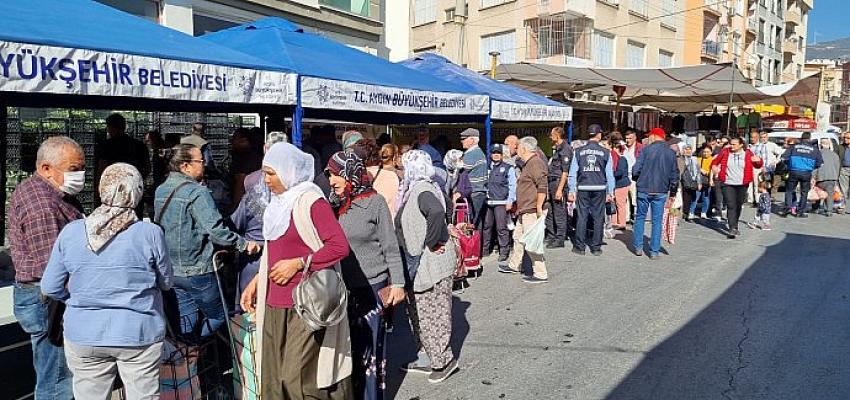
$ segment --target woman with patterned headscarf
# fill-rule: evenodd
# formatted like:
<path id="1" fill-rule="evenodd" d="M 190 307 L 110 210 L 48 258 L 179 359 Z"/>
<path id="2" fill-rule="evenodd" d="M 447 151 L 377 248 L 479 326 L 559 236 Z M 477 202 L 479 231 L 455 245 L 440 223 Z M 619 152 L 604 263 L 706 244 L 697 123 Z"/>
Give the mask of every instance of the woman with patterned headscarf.
<path id="1" fill-rule="evenodd" d="M 350 326 L 353 362 L 352 381 L 354 392 L 360 398 L 372 400 L 383 399 L 386 385 L 386 324 L 384 320 L 385 308 L 392 307 L 405 299 L 405 280 L 400 253 L 389 208 L 385 199 L 372 188 L 372 182 L 362 157 L 353 148 L 332 155 L 325 171 L 333 188 L 330 198 L 331 205 L 336 209 L 340 224 L 348 240 L 351 252 L 341 263 L 344 281 L 349 291 L 348 313 Z"/>
<path id="2" fill-rule="evenodd" d="M 408 299 L 408 312 L 418 350 L 424 350 L 416 361 L 407 364 L 402 368 L 408 372 L 428 373 L 430 382 L 435 383 L 443 381 L 458 370 L 458 363 L 449 346 L 452 330 L 452 277 L 456 263 L 455 249 L 449 235 L 445 217 L 446 205 L 443 193 L 433 179 L 434 167 L 428 154 L 420 150 L 412 150 L 401 156 L 405 172 L 398 198 L 399 209 L 396 218 L 396 232 L 406 260 Z"/>
<path id="3" fill-rule="evenodd" d="M 80 399 L 109 399 L 116 373 L 120 372 L 129 399 L 159 398 L 159 366 L 165 331 L 165 320 L 162 291 L 171 289 L 173 276 L 162 229 L 151 223 L 139 221 L 134 211 L 142 199 L 144 179 L 135 167 L 124 163 L 115 163 L 105 169 L 99 183 L 99 193 L 102 204 L 86 218 L 69 223 L 58 236 L 41 282 L 41 290 L 47 296 L 63 301 L 67 306 L 64 316 L 64 346 L 68 367 L 72 371 L 74 397 Z"/>

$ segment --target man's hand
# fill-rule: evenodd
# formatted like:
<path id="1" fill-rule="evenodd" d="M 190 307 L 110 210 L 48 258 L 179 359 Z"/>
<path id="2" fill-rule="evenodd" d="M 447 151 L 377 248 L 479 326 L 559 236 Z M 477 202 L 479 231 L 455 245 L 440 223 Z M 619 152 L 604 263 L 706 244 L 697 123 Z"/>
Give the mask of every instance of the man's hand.
<path id="1" fill-rule="evenodd" d="M 759 163 L 761 160 L 761 158 L 755 155 L 753 155 L 753 157 L 751 159 L 752 162 L 755 163 Z"/>
<path id="2" fill-rule="evenodd" d="M 513 208 L 513 203 L 507 203 L 505 206 L 505 208 L 507 212 L 511 212 Z"/>
<path id="3" fill-rule="evenodd" d="M 606 197 L 606 202 L 610 203 L 614 201 L 614 195 L 610 194 L 607 194 Z"/>
<path id="4" fill-rule="evenodd" d="M 561 202 L 563 199 L 563 191 L 561 190 L 555 191 L 554 198 L 556 202 Z"/>
<path id="5" fill-rule="evenodd" d="M 719 165 L 716 165 L 711 167 L 711 171 L 716 174 L 719 174 L 721 169 Z"/>
<path id="6" fill-rule="evenodd" d="M 255 307 L 257 295 L 258 283 L 258 276 L 255 276 L 249 283 L 246 287 L 241 296 L 240 301 L 241 308 L 245 311 L 251 313 L 256 312 Z"/>
<path id="7" fill-rule="evenodd" d="M 666 208 L 672 208 L 673 205 L 675 201 L 675 196 L 669 196 L 666 202 L 665 207 Z"/>
<path id="8" fill-rule="evenodd" d="M 305 266 L 301 258 L 292 258 L 294 259 L 281 260 L 276 263 L 269 272 L 269 279 L 278 285 L 284 285 L 299 271 Z"/>
<path id="9" fill-rule="evenodd" d="M 245 252 L 249 255 L 254 255 L 260 253 L 262 250 L 262 246 L 256 242 L 252 241 L 248 241 L 246 245 L 246 247 Z"/>
<path id="10" fill-rule="evenodd" d="M 568 202 L 574 203 L 576 200 L 576 194 L 571 192 L 571 193 L 568 194 Z"/>
<path id="11" fill-rule="evenodd" d="M 388 297 L 386 306 L 392 306 L 402 303 L 406 298 L 406 293 L 404 288 L 391 288 Z"/>

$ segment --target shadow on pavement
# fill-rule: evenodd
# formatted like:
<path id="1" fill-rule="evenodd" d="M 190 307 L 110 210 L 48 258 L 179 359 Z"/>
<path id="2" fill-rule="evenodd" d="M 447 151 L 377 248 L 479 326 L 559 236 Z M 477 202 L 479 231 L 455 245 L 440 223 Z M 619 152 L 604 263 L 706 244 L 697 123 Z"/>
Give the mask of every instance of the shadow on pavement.
<path id="1" fill-rule="evenodd" d="M 605 397 L 610 400 L 629 399 L 818 399 L 847 398 L 850 394 L 850 364 L 846 361 L 850 353 L 850 319 L 847 311 L 850 305 L 850 270 L 846 260 L 850 259 L 850 240 L 788 233 L 785 239 L 775 245 L 766 247 L 763 255 L 751 266 L 723 293 L 677 331 L 647 353 L 637 366 Z"/>

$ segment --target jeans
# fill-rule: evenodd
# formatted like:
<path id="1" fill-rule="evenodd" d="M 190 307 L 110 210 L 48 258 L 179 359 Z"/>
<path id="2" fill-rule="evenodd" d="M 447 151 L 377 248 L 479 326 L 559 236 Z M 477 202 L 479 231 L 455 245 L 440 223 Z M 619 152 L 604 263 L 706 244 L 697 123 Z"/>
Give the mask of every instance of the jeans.
<path id="1" fill-rule="evenodd" d="M 650 255 L 656 255 L 660 252 L 663 226 L 663 221 L 664 207 L 668 197 L 668 194 L 654 194 L 638 192 L 637 197 L 637 202 L 636 219 L 634 225 L 634 247 L 636 251 L 643 251 L 645 225 L 647 214 L 651 208 L 652 226 L 650 245 Z"/>
<path id="2" fill-rule="evenodd" d="M 812 173 L 804 171 L 791 171 L 789 174 L 785 189 L 785 201 L 786 211 L 796 207 L 798 214 L 803 214 L 807 212 L 808 194 L 811 188 Z M 800 189 L 800 194 L 797 198 L 796 203 L 794 198 L 798 184 Z"/>
<path id="3" fill-rule="evenodd" d="M 567 195 L 565 193 L 560 201 L 555 200 L 555 193 L 559 180 L 550 180 L 548 181 L 549 187 L 549 192 L 548 196 L 549 210 L 546 217 L 546 227 L 545 240 L 553 242 L 564 243 L 568 236 L 569 224 L 566 206 Z"/>
<path id="4" fill-rule="evenodd" d="M 577 221 L 574 248 L 579 251 L 585 251 L 585 247 L 590 247 L 591 251 L 601 251 L 603 239 L 603 231 L 605 223 L 605 209 L 606 191 L 578 191 L 576 208 L 577 212 Z M 592 235 L 589 241 L 587 240 L 588 228 L 588 219 L 592 224 Z"/>
<path id="5" fill-rule="evenodd" d="M 226 315 L 220 295 L 219 284 L 214 272 L 200 275 L 185 277 L 174 276 L 173 295 L 166 297 L 171 299 L 172 307 L 176 306 L 176 315 L 180 317 L 178 322 L 174 320 L 174 312 L 170 313 L 172 317 L 171 324 L 178 327 L 179 334 L 190 341 L 209 336 L 220 328 L 226 320 Z"/>
<path id="6" fill-rule="evenodd" d="M 116 374 L 120 374 L 127 400 L 155 400 L 160 398 L 160 360 L 163 350 L 163 342 L 158 342 L 147 346 L 133 347 L 107 347 L 78 345 L 65 340 L 65 352 L 69 366 L 73 369 L 74 377 L 74 390 L 76 399 L 105 399 L 110 398 Z"/>
<path id="7" fill-rule="evenodd" d="M 47 333 L 48 310 L 46 300 L 42 297 L 40 286 L 36 284 L 26 284 L 16 283 L 13 291 L 15 316 L 24 331 L 30 335 L 33 354 L 33 362 L 36 375 L 35 399 L 39 400 L 46 399 L 72 399 L 72 375 L 67 366 L 63 348 L 55 346 L 48 341 Z"/>
<path id="8" fill-rule="evenodd" d="M 712 188 L 707 184 L 703 186 L 702 190 L 697 191 L 694 199 L 690 206 L 689 213 L 694 215 L 696 212 L 697 203 L 702 201 L 701 206 L 701 214 L 707 214 L 710 207 L 711 199 Z"/>
<path id="9" fill-rule="evenodd" d="M 744 185 L 724 185 L 722 189 L 724 200 L 727 205 L 727 221 L 730 230 L 738 230 L 738 224 L 741 214 L 743 205 L 747 198 L 747 194 L 748 186 Z"/>

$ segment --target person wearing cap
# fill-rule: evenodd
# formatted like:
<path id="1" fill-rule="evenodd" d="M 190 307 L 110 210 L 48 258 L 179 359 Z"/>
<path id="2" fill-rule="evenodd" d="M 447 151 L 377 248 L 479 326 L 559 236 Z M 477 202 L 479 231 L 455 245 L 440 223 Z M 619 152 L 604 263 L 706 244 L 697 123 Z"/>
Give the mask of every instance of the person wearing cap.
<path id="1" fill-rule="evenodd" d="M 460 135 L 464 153 L 462 159 L 462 169 L 468 171 L 472 192 L 470 196 L 476 228 L 481 229 L 484 219 L 485 207 L 487 196 L 487 164 L 485 154 L 479 146 L 480 134 L 478 130 L 474 128 L 466 128 Z"/>
<path id="2" fill-rule="evenodd" d="M 644 251 L 644 233 L 647 214 L 651 208 L 652 222 L 652 228 L 649 255 L 650 259 L 657 259 L 660 253 L 663 222 L 663 214 L 665 203 L 674 199 L 678 189 L 680 177 L 676 154 L 665 141 L 667 135 L 662 128 L 653 128 L 649 133 L 649 144 L 643 148 L 635 163 L 632 172 L 633 179 L 636 183 L 637 193 L 636 219 L 634 225 L 634 251 L 636 256 L 642 256 Z"/>
<path id="3" fill-rule="evenodd" d="M 517 179 L 516 168 L 504 161 L 504 152 L 509 151 L 499 144 L 494 144 L 491 149 L 491 160 L 487 186 L 487 212 L 485 218 L 483 234 L 483 257 L 491 254 L 495 229 L 498 239 L 498 245 L 499 255 L 498 262 L 500 266 L 506 266 L 510 252 L 510 232 L 508 228 L 508 213 L 513 210 L 516 199 L 516 185 Z"/>
<path id="4" fill-rule="evenodd" d="M 565 140 L 565 130 L 558 125 L 550 131 L 550 138 L 553 144 L 552 155 L 548 163 L 549 212 L 546 218 L 546 234 L 547 248 L 561 248 L 565 246 L 565 242 L 568 236 L 569 223 L 566 208 L 566 202 L 564 198 L 567 186 L 568 175 L 573 157 L 573 149 Z"/>
<path id="5" fill-rule="evenodd" d="M 605 223 L 605 203 L 614 201 L 615 180 L 613 173 L 613 163 L 610 151 L 600 144 L 602 136 L 601 129 L 594 129 L 588 142 L 577 150 L 571 161 L 569 171 L 569 202 L 577 203 L 576 208 L 577 213 L 576 232 L 574 240 L 573 253 L 585 255 L 586 247 L 590 247 L 591 253 L 597 256 L 602 254 L 603 231 Z M 587 241 L 588 219 L 592 224 L 592 237 Z"/>

